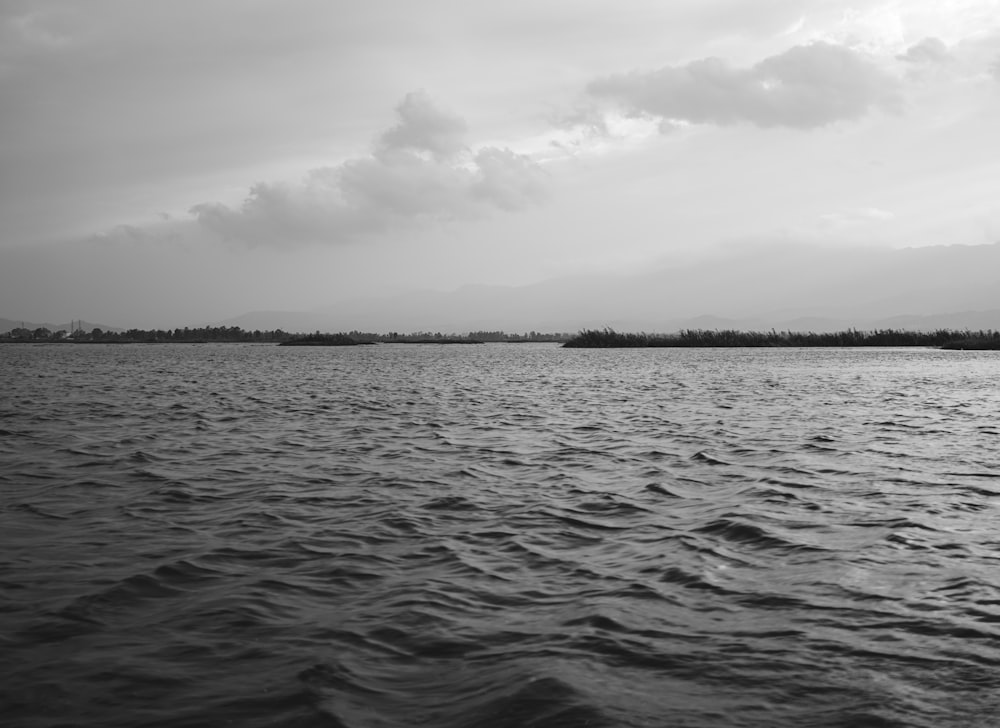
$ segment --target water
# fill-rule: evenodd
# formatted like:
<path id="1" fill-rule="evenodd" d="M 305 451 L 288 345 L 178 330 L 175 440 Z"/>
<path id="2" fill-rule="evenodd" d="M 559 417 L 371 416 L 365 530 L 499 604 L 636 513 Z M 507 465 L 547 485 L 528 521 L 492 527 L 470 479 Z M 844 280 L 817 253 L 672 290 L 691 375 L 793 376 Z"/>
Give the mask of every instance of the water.
<path id="1" fill-rule="evenodd" d="M 0 346 L 0 715 L 6 726 L 422 726 L 507 728 L 565 726 L 994 726 L 1000 711 L 1000 360 L 997 353 L 923 350 L 563 350 L 553 345 L 380 346 L 319 349 L 245 345 Z"/>

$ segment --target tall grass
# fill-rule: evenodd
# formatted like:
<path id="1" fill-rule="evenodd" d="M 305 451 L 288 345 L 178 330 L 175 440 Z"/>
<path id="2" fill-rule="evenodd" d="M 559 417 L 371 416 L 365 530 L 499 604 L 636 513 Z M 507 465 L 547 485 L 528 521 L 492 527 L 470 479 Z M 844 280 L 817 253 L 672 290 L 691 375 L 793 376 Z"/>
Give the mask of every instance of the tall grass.
<path id="1" fill-rule="evenodd" d="M 685 329 L 676 334 L 620 333 L 608 327 L 602 330 L 584 330 L 563 345 L 570 348 L 718 347 L 854 347 L 913 346 L 976 349 L 1000 349 L 1000 331 L 959 331 L 944 329 L 926 332 L 887 329 L 867 331 L 851 330 L 830 333 L 798 332 L 719 330 Z"/>

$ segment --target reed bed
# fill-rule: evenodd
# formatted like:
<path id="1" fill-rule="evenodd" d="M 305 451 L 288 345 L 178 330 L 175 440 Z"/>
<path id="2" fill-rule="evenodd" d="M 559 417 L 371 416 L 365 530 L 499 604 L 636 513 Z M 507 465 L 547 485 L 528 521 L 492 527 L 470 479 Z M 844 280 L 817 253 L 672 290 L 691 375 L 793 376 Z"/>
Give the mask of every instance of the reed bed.
<path id="1" fill-rule="evenodd" d="M 1000 331 L 979 331 L 940 329 L 933 331 L 914 331 L 887 329 L 864 331 L 853 329 L 844 331 L 819 333 L 815 332 L 718 330 L 686 329 L 674 334 L 659 334 L 618 332 L 610 328 L 584 330 L 562 345 L 568 348 L 636 348 L 659 347 L 691 348 L 700 347 L 885 347 L 937 347 L 949 349 L 1000 349 Z"/>

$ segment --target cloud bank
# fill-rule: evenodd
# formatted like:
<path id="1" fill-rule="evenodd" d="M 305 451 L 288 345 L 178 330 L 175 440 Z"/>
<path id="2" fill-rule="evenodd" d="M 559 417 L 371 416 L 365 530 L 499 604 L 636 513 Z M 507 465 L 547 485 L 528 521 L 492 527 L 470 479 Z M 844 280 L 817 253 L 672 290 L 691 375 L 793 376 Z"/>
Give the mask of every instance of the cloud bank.
<path id="1" fill-rule="evenodd" d="M 256 183 L 241 206 L 235 209 L 220 203 L 201 203 L 190 210 L 200 224 L 226 238 L 260 245 L 311 242 L 343 243 L 363 235 L 420 223 L 478 218 L 496 210 L 515 211 L 545 199 L 547 191 L 547 175 L 533 159 L 507 149 L 489 146 L 473 150 L 465 144 L 466 124 L 460 117 L 439 109 L 425 92 L 412 92 L 397 106 L 398 124 L 379 135 L 368 156 L 351 159 L 339 165 L 311 170 L 299 184 Z"/>
<path id="2" fill-rule="evenodd" d="M 669 66 L 658 70 L 615 75 L 592 81 L 586 89 L 591 96 L 620 102 L 629 112 L 691 123 L 726 125 L 746 122 L 762 127 L 817 128 L 834 122 L 860 118 L 874 109 L 894 110 L 899 102 L 895 81 L 861 53 L 841 46 L 820 42 L 794 47 L 782 54 L 769 57 L 749 68 L 733 68 L 719 58 L 706 58 L 681 66 Z"/>

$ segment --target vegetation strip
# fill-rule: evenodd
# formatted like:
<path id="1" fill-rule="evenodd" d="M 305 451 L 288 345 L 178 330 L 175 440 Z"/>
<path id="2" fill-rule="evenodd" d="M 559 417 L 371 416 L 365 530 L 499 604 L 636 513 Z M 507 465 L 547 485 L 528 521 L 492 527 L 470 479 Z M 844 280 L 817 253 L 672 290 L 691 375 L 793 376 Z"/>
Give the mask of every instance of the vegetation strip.
<path id="1" fill-rule="evenodd" d="M 211 327 L 144 330 L 132 329 L 122 331 L 94 328 L 87 332 L 80 328 L 71 332 L 61 329 L 53 331 L 47 328 L 28 329 L 23 326 L 0 334 L 0 343 L 45 342 L 74 343 L 200 343 L 216 342 L 273 343 L 303 346 L 331 346 L 378 343 L 462 344 L 492 342 L 524 343 L 529 342 L 564 342 L 572 337 L 570 333 L 547 333 L 532 331 L 519 334 L 501 331 L 476 331 L 461 335 L 422 331 L 406 334 L 397 332 L 377 333 L 353 330 L 348 333 L 291 333 L 280 330 L 244 330 L 239 327 Z"/>
<path id="2" fill-rule="evenodd" d="M 983 331 L 940 329 L 928 332 L 887 329 L 867 331 L 852 329 L 830 333 L 796 332 L 686 329 L 674 334 L 624 333 L 610 328 L 583 330 L 576 334 L 531 332 L 520 334 L 509 334 L 503 331 L 477 331 L 462 335 L 422 332 L 407 334 L 352 331 L 348 333 L 289 333 L 280 329 L 247 331 L 235 326 L 153 330 L 105 331 L 96 327 L 88 332 L 79 329 L 73 332 L 20 328 L 0 335 L 1 343 L 38 342 L 69 343 L 197 343 L 220 342 L 276 343 L 285 346 L 347 346 L 380 343 L 439 344 L 476 344 L 488 342 L 555 342 L 569 348 L 825 347 L 935 347 L 958 350 L 1000 350 L 1000 331 L 989 330 Z"/>
<path id="3" fill-rule="evenodd" d="M 603 330 L 585 330 L 562 345 L 569 348 L 627 348 L 666 347 L 683 348 L 714 347 L 895 347 L 908 346 L 938 347 L 948 349 L 1000 349 L 1000 331 L 989 330 L 976 332 L 941 329 L 930 332 L 895 330 L 859 331 L 853 330 L 829 333 L 799 332 L 750 332 L 734 330 L 684 330 L 676 334 L 619 333 L 608 327 Z"/>

